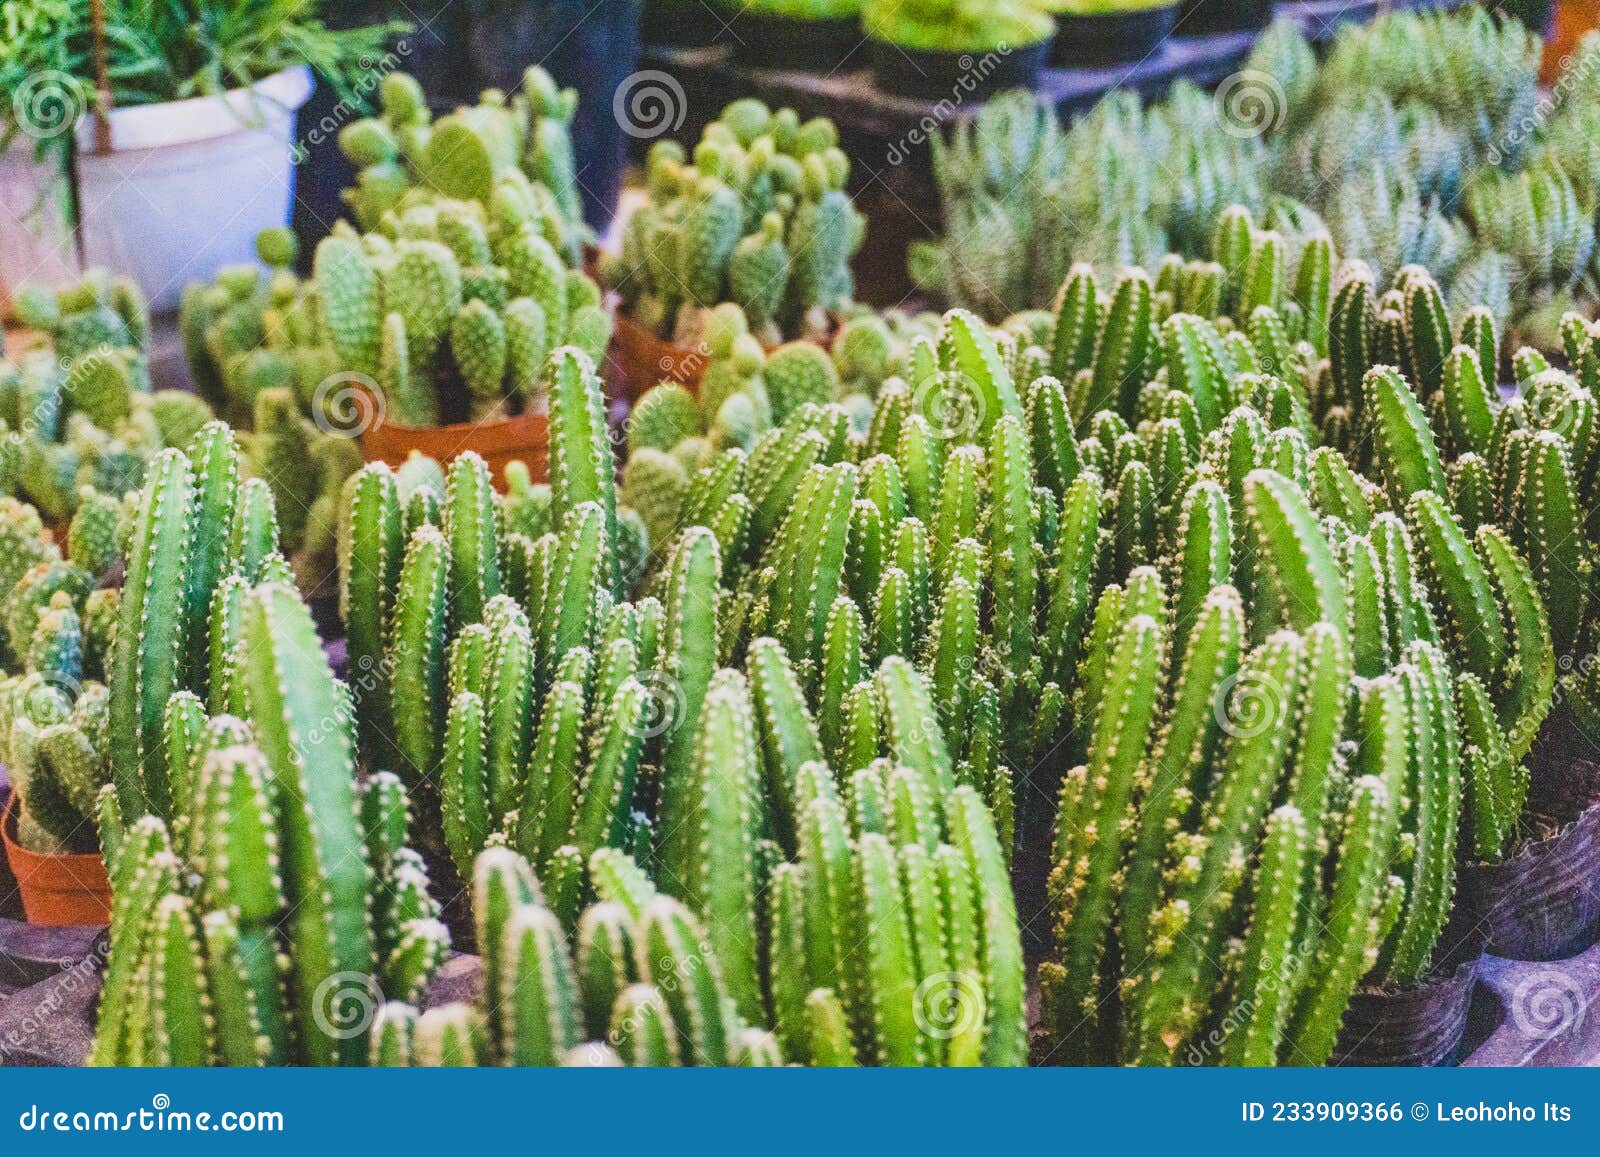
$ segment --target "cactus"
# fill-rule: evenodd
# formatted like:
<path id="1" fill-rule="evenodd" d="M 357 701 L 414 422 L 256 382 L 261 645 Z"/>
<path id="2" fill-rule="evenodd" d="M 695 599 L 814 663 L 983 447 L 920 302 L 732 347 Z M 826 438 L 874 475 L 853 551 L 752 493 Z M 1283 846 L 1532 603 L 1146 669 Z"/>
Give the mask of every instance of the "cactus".
<path id="1" fill-rule="evenodd" d="M 602 281 L 622 296 L 625 309 L 636 322 L 662 337 L 690 345 L 702 327 L 709 338 L 715 327 L 707 315 L 721 302 L 739 305 L 762 342 L 768 345 L 826 330 L 848 302 L 854 288 L 848 263 L 861 246 L 865 225 L 844 191 L 850 169 L 831 123 L 819 120 L 802 125 L 791 109 L 774 112 L 756 101 L 735 101 L 705 132 L 690 159 L 675 142 L 657 142 L 646 163 L 650 202 L 623 229 L 621 252 L 602 261 Z"/>
<path id="2" fill-rule="evenodd" d="M 109 985 L 136 998 L 103 1006 L 94 1049 L 95 1063 L 362 1064 L 366 1045 L 342 1029 L 383 991 L 412 1000 L 449 947 L 414 853 L 404 849 L 408 803 L 393 776 L 375 775 L 360 795 L 354 778 L 354 727 L 313 630 L 309 613 L 291 589 L 269 582 L 248 593 L 241 615 L 242 693 L 248 723 L 222 716 L 207 724 L 199 698 L 179 693 L 162 718 L 169 817 L 145 816 L 123 832 L 103 831 L 116 881 Z"/>
<path id="3" fill-rule="evenodd" d="M 374 1063 L 428 1066 L 450 1064 L 561 1065 L 611 1046 L 620 1062 L 638 1066 L 730 1064 L 751 1050 L 781 1060 L 770 1034 L 734 1015 L 721 979 L 722 970 L 700 922 L 676 900 L 655 893 L 647 883 L 626 902 L 605 899 L 581 913 L 574 952 L 529 866 L 505 849 L 490 849 L 479 856 L 473 873 L 478 941 L 488 980 L 480 1005 L 448 1004 L 419 1015 L 414 1007 L 391 1005 L 372 1027 L 370 1050 Z M 596 861 L 592 874 L 611 878 L 623 866 Z"/>

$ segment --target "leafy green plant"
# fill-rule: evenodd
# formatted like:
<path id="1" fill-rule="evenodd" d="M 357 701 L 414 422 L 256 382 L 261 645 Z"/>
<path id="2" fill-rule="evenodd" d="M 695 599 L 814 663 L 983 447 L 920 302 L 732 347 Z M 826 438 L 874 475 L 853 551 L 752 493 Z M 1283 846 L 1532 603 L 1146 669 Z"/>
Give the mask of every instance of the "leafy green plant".
<path id="1" fill-rule="evenodd" d="M 249 86 L 291 66 L 308 65 L 336 88 L 342 99 L 362 103 L 361 77 L 384 52 L 387 40 L 410 29 L 401 22 L 348 30 L 330 29 L 322 19 L 322 0 L 106 0 L 104 48 L 108 96 L 114 107 L 138 106 L 212 95 Z M 76 118 L 100 105 L 99 78 L 90 5 L 66 0 L 6 0 L 0 7 L 0 106 L 0 143 L 10 146 L 20 137 L 34 136 L 39 157 L 52 157 L 65 179 L 70 170 Z"/>

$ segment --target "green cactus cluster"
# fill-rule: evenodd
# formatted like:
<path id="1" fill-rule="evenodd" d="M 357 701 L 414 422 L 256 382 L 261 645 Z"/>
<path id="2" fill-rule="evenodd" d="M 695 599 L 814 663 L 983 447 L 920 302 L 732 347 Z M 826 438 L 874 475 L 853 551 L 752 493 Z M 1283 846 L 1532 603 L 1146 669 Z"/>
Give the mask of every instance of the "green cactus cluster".
<path id="1" fill-rule="evenodd" d="M 619 294 L 629 317 L 645 329 L 681 345 L 695 346 L 707 326 L 705 310 L 728 301 L 744 310 L 753 333 L 766 345 L 828 331 L 854 294 L 850 262 L 864 240 L 865 218 L 856 211 L 846 190 L 850 169 L 832 122 L 819 118 L 803 122 L 793 109 L 773 110 L 755 99 L 733 102 L 710 124 L 690 155 L 675 141 L 663 139 L 652 145 L 646 165 L 649 201 L 631 215 L 623 229 L 620 252 L 602 257 L 601 276 L 607 288 Z"/>
<path id="2" fill-rule="evenodd" d="M 356 780 L 355 722 L 349 688 L 335 679 L 279 544 L 272 492 L 259 478 L 242 478 L 239 442 L 223 423 L 210 423 L 196 435 L 187 453 L 169 449 L 154 459 L 127 528 L 124 580 L 113 606 L 114 628 L 97 672 L 86 665 L 103 627 L 89 628 L 93 594 L 82 617 L 86 674 L 103 674 L 107 685 L 85 682 L 73 714 L 87 717 L 72 755 L 95 763 L 104 785 L 91 805 L 114 894 L 109 960 L 92 1063 L 114 1065 L 358 1064 L 365 1056 L 365 1027 L 385 994 L 415 1000 L 450 944 L 420 860 L 406 844 L 410 804 L 397 778 L 387 773 Z M 60 593 L 39 616 L 30 667 L 71 654 L 58 623 L 71 610 Z M 13 747 L 27 734 L 20 719 L 12 725 Z M 92 698 L 106 701 L 95 722 Z M 37 736 L 40 756 L 51 728 Z"/>
<path id="3" fill-rule="evenodd" d="M 372 1028 L 370 1062 L 382 1066 L 456 1067 L 486 1065 L 595 1067 L 776 1066 L 785 1062 L 777 1037 L 734 1010 L 724 973 L 702 923 L 682 902 L 656 892 L 624 853 L 595 853 L 596 902 L 584 909 L 572 931 L 565 927 L 527 861 L 506 847 L 491 847 L 476 858 L 472 876 L 476 936 L 483 962 L 483 990 L 476 1003 L 448 1003 L 423 1010 L 399 1000 L 386 1004 Z"/>
<path id="4" fill-rule="evenodd" d="M 318 301 L 329 362 L 341 373 L 379 396 L 387 420 L 415 427 L 516 413 L 544 402 L 539 371 L 549 351 L 570 344 L 599 362 L 609 345 L 612 321 L 593 280 L 568 265 L 559 236 L 548 229 L 530 201 L 508 193 L 488 203 L 440 198 L 386 215 L 377 232 L 359 233 L 341 223 L 317 248 L 312 292 Z"/>
<path id="5" fill-rule="evenodd" d="M 77 282 L 57 289 L 32 283 L 21 287 L 12 306 L 17 322 L 48 337 L 63 364 L 95 351 L 133 350 L 143 354 L 149 346 L 150 314 L 144 295 L 134 280 L 93 268 Z"/>
<path id="6" fill-rule="evenodd" d="M 371 231 L 359 232 L 343 221 L 316 247 L 312 276 L 302 281 L 291 270 L 293 250 L 272 232 L 258 238 L 258 251 L 271 271 L 265 278 L 255 266 L 225 269 L 211 286 L 190 285 L 179 315 L 195 386 L 240 428 L 259 428 L 264 395 L 271 393 L 293 400 L 312 443 L 317 433 L 353 438 L 374 421 L 376 407 L 387 421 L 423 427 L 517 412 L 539 403 L 538 371 L 549 351 L 569 343 L 602 360 L 611 337 L 611 320 L 595 282 L 571 265 L 558 220 L 539 209 L 536 196 L 513 184 L 486 202 L 430 195 L 384 213 Z M 349 470 L 324 478 L 321 493 L 337 493 Z M 309 444 L 299 453 L 320 458 L 325 447 Z"/>
<path id="7" fill-rule="evenodd" d="M 1015 253 L 944 316 L 869 312 L 849 302 L 848 259 L 860 240 L 832 127 L 747 101 L 728 107 L 690 161 L 666 144 L 651 155 L 652 196 L 607 274 L 655 332 L 703 343 L 698 390 L 663 381 L 613 430 L 599 370 L 608 327 L 595 284 L 573 270 L 562 216 L 519 192 L 561 159 L 528 160 L 530 109 L 566 126 L 545 90 L 434 119 L 404 79 L 344 145 L 367 169 L 356 202 L 397 171 L 395 200 L 323 241 L 303 282 L 284 236 L 262 238 L 267 277 L 235 271 L 191 295 L 186 325 L 218 406 L 254 429 L 196 422 L 151 454 L 128 501 L 90 488 L 58 547 L 34 506 L 0 496 L 0 750 L 23 800 L 19 836 L 47 853 L 101 848 L 114 885 L 112 948 L 93 1059 L 100 1064 L 721 1065 L 1323 1064 L 1336 1056 L 1353 995 L 1433 983 L 1465 947 L 1447 936 L 1459 864 L 1507 858 L 1542 833 L 1527 801 L 1551 711 L 1600 730 L 1599 324 L 1565 310 L 1541 353 L 1494 279 L 1536 260 L 1546 310 L 1581 293 L 1587 191 L 1571 139 L 1529 141 L 1494 179 L 1471 175 L 1524 104 L 1521 39 L 1475 17 L 1395 17 L 1341 37 L 1322 64 L 1284 27 L 1263 36 L 1255 59 L 1292 100 L 1283 125 L 1210 151 L 1217 107 L 1195 89 L 1152 109 L 1119 97 L 1066 133 L 1017 101 L 994 103 L 943 152 L 941 181 L 1015 225 L 994 176 L 1022 166 L 1077 206 L 1109 174 L 1147 235 L 1096 216 L 1094 256 L 1013 230 Z M 548 481 L 513 463 L 499 493 L 481 456 L 360 466 L 349 438 L 322 445 L 321 364 L 374 381 L 394 419 L 548 413 Z M 1369 133 L 1383 163 L 1336 174 L 1394 195 L 1415 235 L 1349 245 L 1356 197 L 1314 207 L 1273 192 L 1278 173 L 1328 163 L 1347 132 Z M 337 555 L 348 670 L 336 679 L 294 581 L 306 556 Z M 464 915 L 480 961 L 477 996 L 439 1005 L 428 988 Z M 447 174 L 440 142 L 455 138 L 465 159 Z"/>
<path id="8" fill-rule="evenodd" d="M 367 1030 L 385 999 L 416 1001 L 450 948 L 421 860 L 406 843 L 409 801 L 393 775 L 375 774 L 358 787 L 354 777 L 354 737 L 304 604 L 292 588 L 270 580 L 244 592 L 239 607 L 250 669 L 242 673 L 249 716 L 215 715 L 193 694 L 179 694 L 165 711 L 164 738 L 175 798 L 168 820 L 151 814 L 128 823 L 114 791 L 103 794 L 101 835 L 114 892 L 111 950 L 91 1060 L 96 1065 L 226 1066 L 365 1064 Z"/>
<path id="9" fill-rule="evenodd" d="M 196 430 L 213 416 L 203 401 L 176 389 L 151 392 L 148 363 L 149 319 L 143 298 L 133 282 L 94 270 L 77 282 L 57 289 L 25 284 L 17 294 L 17 318 L 43 339 L 16 352 L 13 361 L 0 357 L 0 491 L 36 506 L 50 526 L 65 529 L 89 491 L 116 499 L 140 486 L 147 461 L 164 448 L 185 446 Z"/>
<path id="10" fill-rule="evenodd" d="M 1588 77 L 1600 39 L 1573 53 L 1555 87 L 1564 97 L 1536 109 L 1539 42 L 1520 24 L 1467 5 L 1457 13 L 1399 11 L 1344 25 L 1321 63 L 1300 31 L 1285 21 L 1264 32 L 1245 66 L 1213 95 L 1179 82 L 1163 103 L 1147 107 L 1131 92 L 1116 91 L 1066 131 L 1027 93 L 1008 94 L 932 142 L 944 237 L 912 247 L 910 267 L 914 280 L 949 304 L 974 310 L 994 322 L 1024 309 L 1045 307 L 1072 263 L 1089 262 L 1107 279 L 1125 264 L 1157 269 L 1169 249 L 1182 260 L 1206 259 L 1218 217 L 1235 202 L 1284 233 L 1328 233 L 1343 256 L 1365 260 L 1383 283 L 1412 263 L 1430 269 L 1457 310 L 1485 304 L 1525 342 L 1556 349 L 1560 317 L 1574 308 L 1592 315 L 1600 293 L 1595 251 L 1598 164 L 1591 143 L 1597 104 Z"/>
<path id="11" fill-rule="evenodd" d="M 1060 288 L 1055 315 L 1018 315 L 992 331 L 971 314 L 949 313 L 932 339 L 914 335 L 862 425 L 839 402 L 807 401 L 745 447 L 708 436 L 704 412 L 682 388 L 664 384 L 640 401 L 623 488 L 657 534 L 697 523 L 711 527 L 719 549 L 718 661 L 740 663 L 754 685 L 778 654 L 817 721 L 816 745 L 848 778 L 839 802 L 857 844 L 896 809 L 890 761 L 955 777 L 987 805 L 1006 857 L 1049 840 L 1056 949 L 1041 971 L 1050 1061 L 1325 1062 L 1357 984 L 1413 985 L 1431 973 L 1450 906 L 1457 855 L 1496 859 L 1524 832 L 1525 762 L 1552 702 L 1558 648 L 1567 648 L 1547 585 L 1587 571 L 1549 565 L 1527 526 L 1549 526 L 1551 547 L 1568 541 L 1554 515 L 1584 509 L 1575 491 L 1536 515 L 1502 507 L 1536 498 L 1533 482 L 1501 482 L 1489 466 L 1487 439 L 1507 440 L 1522 414 L 1587 438 L 1585 398 L 1530 350 L 1518 354 L 1526 396 L 1502 404 L 1479 364 L 1501 360 L 1493 315 L 1481 308 L 1454 319 L 1436 281 L 1408 266 L 1384 294 L 1361 262 L 1338 263 L 1327 234 L 1262 228 L 1241 208 L 1218 219 L 1211 262 L 1166 262 L 1154 277 L 1129 268 L 1108 288 L 1084 265 Z M 1204 1048 L 1211 1029 L 1244 1003 L 1270 1011 L 1218 1055 Z M 1574 366 L 1587 366 L 1594 329 L 1575 317 L 1566 326 Z M 667 854 L 658 883 L 705 869 L 703 859 Z M 904 706 L 932 714 L 938 733 L 899 721 Z M 676 549 L 650 565 L 668 583 L 683 561 Z M 1485 444 L 1463 465 L 1451 429 Z M 775 730 L 767 748 L 811 750 Z M 1054 819 L 1031 802 L 1048 792 L 1058 798 Z M 910 700 L 888 693 L 903 671 Z"/>
<path id="12" fill-rule="evenodd" d="M 1022 49 L 1049 40 L 1054 33 L 1055 23 L 1043 7 L 1028 0 L 865 0 L 862 11 L 863 27 L 871 38 L 909 50 L 964 53 Z"/>
<path id="13" fill-rule="evenodd" d="M 985 104 L 974 117 L 931 139 L 933 170 L 943 218 L 943 237 L 913 245 L 908 259 L 914 281 L 949 304 L 974 311 L 994 322 L 1026 309 L 1049 309 L 1070 265 L 1086 261 L 1108 279 L 1129 264 L 1154 268 L 1169 249 L 1188 255 L 1203 255 L 1219 212 L 1232 203 L 1263 207 L 1266 146 L 1258 136 L 1219 132 L 1213 97 L 1185 81 L 1177 82 L 1163 105 L 1146 105 L 1131 91 L 1113 92 L 1089 113 L 1063 129 L 1052 110 L 1027 92 L 1006 93 Z"/>
<path id="14" fill-rule="evenodd" d="M 487 89 L 476 103 L 435 118 L 420 84 L 406 72 L 391 72 L 378 86 L 379 110 L 375 116 L 355 121 L 340 129 L 339 148 L 358 171 L 356 186 L 343 192 L 344 199 L 363 231 L 381 231 L 386 217 L 404 218 L 407 210 L 439 200 L 476 202 L 487 209 L 514 213 L 519 222 L 535 222 L 570 265 L 578 262 L 582 247 L 592 239 L 582 219 L 570 127 L 577 108 L 577 91 L 560 88 L 547 71 L 536 65 L 527 69 L 514 96 Z"/>

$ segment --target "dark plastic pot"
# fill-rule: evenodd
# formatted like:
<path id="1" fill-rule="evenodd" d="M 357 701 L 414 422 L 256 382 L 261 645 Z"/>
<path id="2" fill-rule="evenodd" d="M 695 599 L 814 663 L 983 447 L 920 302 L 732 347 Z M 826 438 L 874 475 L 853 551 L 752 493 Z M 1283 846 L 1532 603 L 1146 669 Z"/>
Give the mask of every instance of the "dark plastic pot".
<path id="1" fill-rule="evenodd" d="M 1556 10 L 1556 0 L 1499 0 L 1490 6 L 1502 15 L 1520 20 L 1531 31 L 1543 37 L 1548 37 L 1554 29 Z"/>
<path id="2" fill-rule="evenodd" d="M 641 22 L 641 40 L 647 45 L 671 48 L 698 48 L 708 46 L 720 40 L 721 24 L 702 8 L 698 0 L 644 0 Z"/>
<path id="3" fill-rule="evenodd" d="M 835 70 L 862 44 L 864 37 L 859 16 L 817 19 L 795 18 L 740 7 L 728 15 L 729 24 L 724 39 L 732 45 L 735 58 L 741 63 L 754 67 L 823 71 Z"/>
<path id="4" fill-rule="evenodd" d="M 1175 2 L 1169 6 L 1121 12 L 1091 13 L 1055 13 L 1057 32 L 1051 59 L 1053 65 L 1064 68 L 1091 67 L 1140 61 L 1158 51 L 1163 41 L 1172 34 L 1178 19 L 1179 5 Z"/>
<path id="5" fill-rule="evenodd" d="M 1252 31 L 1264 29 L 1272 18 L 1275 6 L 1272 0 L 1184 0 L 1177 31 L 1181 35 L 1195 35 Z"/>
<path id="6" fill-rule="evenodd" d="M 1551 763 L 1536 768 L 1528 806 L 1544 837 L 1527 841 L 1502 862 L 1466 864 L 1459 869 L 1451 925 L 1445 936 L 1464 936 L 1469 929 L 1482 937 L 1485 950 L 1497 956 L 1524 961 L 1563 960 L 1594 945 L 1600 930 L 1600 816 L 1600 765 L 1578 760 L 1553 775 Z"/>
<path id="7" fill-rule="evenodd" d="M 1458 1059 L 1477 971 L 1477 960 L 1469 960 L 1444 975 L 1430 978 L 1415 986 L 1402 989 L 1357 991 L 1348 1006 L 1331 1064 L 1337 1066 L 1435 1067 L 1454 1064 Z"/>
<path id="8" fill-rule="evenodd" d="M 1051 55 L 1051 41 L 1043 41 L 1026 47 L 982 53 L 915 50 L 875 40 L 870 41 L 877 85 L 886 92 L 915 98 L 958 101 L 963 104 L 978 103 L 1003 90 L 1014 88 L 1032 89 Z"/>

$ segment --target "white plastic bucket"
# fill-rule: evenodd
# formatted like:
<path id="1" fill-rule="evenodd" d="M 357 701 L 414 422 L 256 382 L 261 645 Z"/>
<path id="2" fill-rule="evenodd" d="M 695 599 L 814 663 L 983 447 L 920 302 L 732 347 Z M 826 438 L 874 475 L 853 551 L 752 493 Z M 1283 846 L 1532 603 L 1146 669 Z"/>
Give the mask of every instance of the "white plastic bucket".
<path id="1" fill-rule="evenodd" d="M 78 271 L 76 243 L 71 229 L 67 182 L 53 162 L 35 159 L 33 138 L 19 135 L 8 148 L 0 149 L 0 315 L 9 314 L 11 300 L 20 286 L 33 281 L 52 285 L 71 280 Z"/>
<path id="2" fill-rule="evenodd" d="M 174 308 L 187 282 L 211 279 L 222 266 L 252 261 L 256 233 L 288 222 L 294 191 L 293 137 L 296 114 L 313 90 L 309 69 L 296 67 L 219 96 L 114 110 L 109 117 L 110 150 L 96 151 L 97 123 L 87 116 L 77 125 L 79 190 L 84 262 L 130 275 L 140 284 L 155 310 Z"/>

